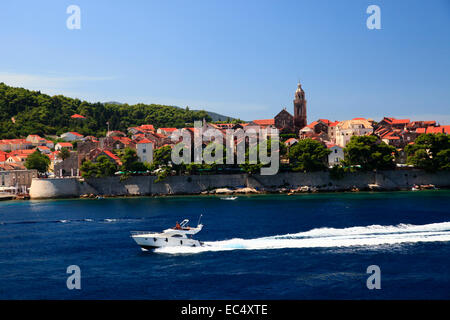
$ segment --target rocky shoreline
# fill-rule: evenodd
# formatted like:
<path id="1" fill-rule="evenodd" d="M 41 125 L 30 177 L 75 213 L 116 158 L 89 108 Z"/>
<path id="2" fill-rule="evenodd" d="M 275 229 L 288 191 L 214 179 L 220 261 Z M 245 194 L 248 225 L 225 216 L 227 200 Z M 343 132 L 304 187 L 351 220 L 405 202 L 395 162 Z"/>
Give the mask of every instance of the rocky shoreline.
<path id="1" fill-rule="evenodd" d="M 140 197 L 144 196 L 157 197 L 186 196 L 206 196 L 210 195 L 223 196 L 256 195 L 271 194 L 285 194 L 289 196 L 297 194 L 320 193 L 331 192 L 336 193 L 359 192 L 375 192 L 398 191 L 414 191 L 429 190 L 450 189 L 448 188 L 438 188 L 433 185 L 420 185 L 409 189 L 404 189 L 388 190 L 373 186 L 364 189 L 354 188 L 347 190 L 322 190 L 318 188 L 306 186 L 300 187 L 293 189 L 285 188 L 281 188 L 273 190 L 258 190 L 254 188 L 245 187 L 241 188 L 219 188 L 207 191 L 203 191 L 199 193 L 188 193 L 166 194 L 140 195 L 106 195 L 84 194 L 78 197 L 82 199 L 97 199 L 112 198 L 135 197 Z"/>

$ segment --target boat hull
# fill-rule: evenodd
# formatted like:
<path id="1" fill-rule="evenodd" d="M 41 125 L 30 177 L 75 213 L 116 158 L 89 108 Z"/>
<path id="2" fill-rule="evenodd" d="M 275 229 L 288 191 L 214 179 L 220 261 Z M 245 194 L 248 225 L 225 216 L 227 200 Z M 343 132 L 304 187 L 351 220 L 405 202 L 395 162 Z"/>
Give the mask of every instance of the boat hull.
<path id="1" fill-rule="evenodd" d="M 138 236 L 131 236 L 135 241 L 142 249 L 147 250 L 152 250 L 157 248 L 166 247 L 177 247 L 181 246 L 192 247 L 198 247 L 203 245 L 200 241 L 188 238 L 163 237 L 159 237 L 145 236 L 140 235 Z"/>

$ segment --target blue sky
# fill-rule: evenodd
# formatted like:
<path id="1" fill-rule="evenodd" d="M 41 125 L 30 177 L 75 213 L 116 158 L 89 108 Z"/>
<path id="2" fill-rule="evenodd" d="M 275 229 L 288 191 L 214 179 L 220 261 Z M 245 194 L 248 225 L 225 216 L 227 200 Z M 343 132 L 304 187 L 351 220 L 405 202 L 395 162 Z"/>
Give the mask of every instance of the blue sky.
<path id="1" fill-rule="evenodd" d="M 450 0 L 411 1 L 381 1 L 377 0 L 307 1 L 202 0 L 182 1 L 91 1 L 77 0 L 39 1 L 3 0 L 0 6 L 0 35 L 2 42 L 0 53 L 0 82 L 53 94 L 59 93 L 93 102 L 104 101 L 159 103 L 213 111 L 247 120 L 273 117 L 284 107 L 293 112 L 292 100 L 298 79 L 302 82 L 308 102 L 308 122 L 322 118 L 342 120 L 358 117 L 381 118 L 385 116 L 439 121 L 450 125 Z M 68 30 L 66 8 L 73 3 L 81 8 L 81 30 Z M 366 8 L 373 3 L 381 8 L 381 30 L 368 30 Z"/>

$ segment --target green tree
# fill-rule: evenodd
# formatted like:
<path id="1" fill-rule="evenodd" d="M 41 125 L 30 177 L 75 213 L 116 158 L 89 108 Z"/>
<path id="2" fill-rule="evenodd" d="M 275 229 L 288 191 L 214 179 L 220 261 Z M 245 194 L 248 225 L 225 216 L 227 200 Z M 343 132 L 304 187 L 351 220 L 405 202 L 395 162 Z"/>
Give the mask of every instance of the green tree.
<path id="1" fill-rule="evenodd" d="M 272 152 L 272 138 L 268 138 L 253 146 L 249 146 L 246 148 L 245 159 L 245 163 L 238 166 L 245 172 L 251 174 L 255 173 L 260 172 L 261 168 L 268 167 L 272 164 L 266 164 L 262 163 L 260 157 L 259 159 L 260 146 L 265 144 L 267 149 L 267 157 L 271 158 Z M 278 140 L 278 158 L 281 155 L 286 155 L 287 151 L 285 144 Z M 250 163 L 250 153 L 255 153 L 258 155 L 256 163 Z"/>
<path id="2" fill-rule="evenodd" d="M 153 163 L 156 167 L 159 166 L 168 166 L 171 161 L 171 156 L 172 150 L 170 146 L 166 146 L 159 148 L 154 151 L 153 159 Z"/>
<path id="3" fill-rule="evenodd" d="M 41 92 L 12 87 L 0 82 L 0 138 L 18 138 L 30 134 L 49 135 L 60 134 L 69 131 L 75 131 L 85 135 L 103 136 L 106 131 L 108 121 L 112 128 L 123 131 L 132 126 L 137 126 L 150 123 L 158 127 L 184 127 L 187 122 L 192 123 L 196 120 L 203 120 L 210 121 L 211 118 L 206 111 L 195 111 L 183 109 L 172 106 L 153 104 L 138 104 L 134 105 L 111 103 L 91 103 L 58 95 L 52 97 Z M 70 119 L 74 113 L 82 114 L 87 119 Z"/>
<path id="4" fill-rule="evenodd" d="M 96 164 L 89 160 L 87 160 L 83 162 L 80 168 L 80 170 L 82 177 L 86 178 L 97 177 L 101 176 L 101 175 Z"/>
<path id="5" fill-rule="evenodd" d="M 309 172 L 322 170 L 327 168 L 327 157 L 330 152 L 323 144 L 317 141 L 310 139 L 303 139 L 289 149 L 289 161 L 292 166 L 294 171 L 305 171 Z"/>
<path id="6" fill-rule="evenodd" d="M 37 150 L 35 152 L 28 156 L 24 164 L 27 169 L 36 169 L 38 172 L 43 173 L 47 172 L 50 164 L 50 160 L 49 157 L 48 157 Z"/>
<path id="7" fill-rule="evenodd" d="M 136 152 L 136 150 L 130 148 L 126 148 L 120 158 L 122 162 L 121 170 L 126 171 L 147 171 L 147 167 L 143 164 L 145 163 L 140 162 Z"/>
<path id="8" fill-rule="evenodd" d="M 397 153 L 395 148 L 381 141 L 380 142 L 376 136 L 353 136 L 344 150 L 345 159 L 344 161 L 344 165 L 349 166 L 353 166 L 360 165 L 362 170 L 372 170 L 377 169 L 382 170 L 395 168 L 394 158 Z"/>
<path id="9" fill-rule="evenodd" d="M 404 151 L 408 154 L 407 162 L 418 168 L 423 169 L 427 171 L 434 172 L 438 170 L 446 170 L 450 169 L 450 136 L 441 133 L 436 134 L 422 134 L 418 137 L 416 139 L 414 144 L 406 146 Z"/>
<path id="10" fill-rule="evenodd" d="M 80 168 L 82 176 L 86 178 L 90 178 L 94 177 L 98 178 L 108 176 L 112 176 L 117 170 L 117 165 L 109 157 L 102 155 L 96 159 L 96 162 L 92 162 L 88 160 L 84 161 Z"/>

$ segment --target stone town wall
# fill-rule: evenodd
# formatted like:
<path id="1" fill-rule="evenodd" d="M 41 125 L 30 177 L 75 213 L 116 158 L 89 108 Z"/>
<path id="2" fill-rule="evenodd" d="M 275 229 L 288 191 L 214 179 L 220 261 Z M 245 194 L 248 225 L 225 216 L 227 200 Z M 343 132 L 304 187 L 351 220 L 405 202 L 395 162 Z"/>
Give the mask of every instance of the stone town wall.
<path id="1" fill-rule="evenodd" d="M 268 176 L 241 174 L 202 175 L 184 176 L 171 176 L 155 184 L 156 176 L 137 176 L 131 177 L 124 181 L 120 181 L 119 177 L 96 178 L 80 181 L 75 178 L 53 179 L 33 179 L 30 191 L 31 198 L 44 198 L 77 197 L 87 194 L 115 196 L 146 195 L 195 194 L 218 188 L 227 188 L 250 187 L 262 191 L 274 192 L 282 188 L 290 189 L 305 186 L 316 188 L 320 191 L 344 191 L 356 188 L 363 190 L 374 186 L 380 190 L 389 190 L 410 189 L 414 185 L 432 184 L 438 187 L 450 187 L 450 171 L 432 174 L 419 170 L 399 170 L 372 172 L 346 173 L 342 179 L 336 180 L 331 179 L 328 172 L 298 173 L 282 173 L 272 176 Z"/>

